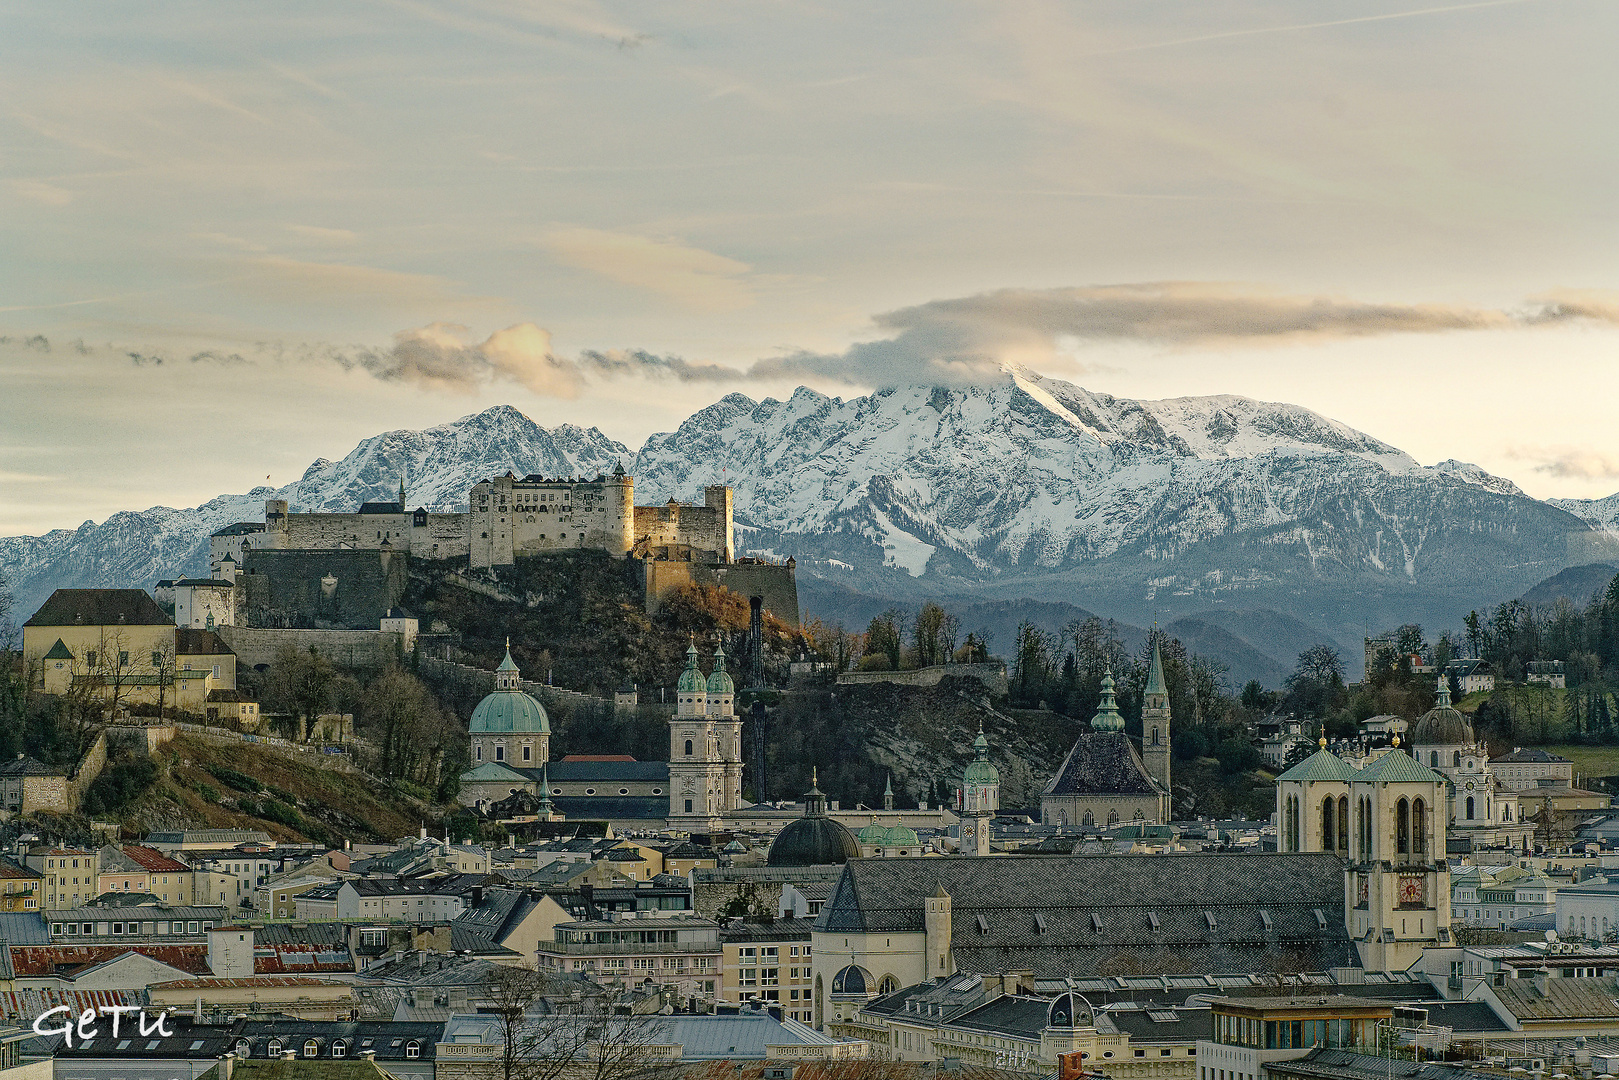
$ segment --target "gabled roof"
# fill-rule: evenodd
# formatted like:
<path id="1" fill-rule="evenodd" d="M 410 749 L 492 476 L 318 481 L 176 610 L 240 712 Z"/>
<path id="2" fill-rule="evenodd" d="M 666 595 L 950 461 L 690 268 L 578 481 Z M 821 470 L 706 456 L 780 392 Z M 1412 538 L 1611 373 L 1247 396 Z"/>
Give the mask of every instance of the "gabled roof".
<path id="1" fill-rule="evenodd" d="M 1361 773 L 1340 758 L 1323 748 L 1293 766 L 1277 777 L 1277 781 L 1301 781 L 1305 782 L 1328 781 L 1350 781 L 1359 778 Z"/>
<path id="2" fill-rule="evenodd" d="M 57 638 L 51 649 L 44 656 L 44 660 L 56 660 L 61 659 L 70 660 L 74 659 L 74 655 L 61 638 Z"/>
<path id="3" fill-rule="evenodd" d="M 178 628 L 176 632 L 176 655 L 234 655 L 233 651 L 215 631 L 205 629 Z"/>
<path id="4" fill-rule="evenodd" d="M 57 589 L 25 625 L 30 626 L 65 626 L 172 625 L 172 620 L 143 589 Z"/>
<path id="5" fill-rule="evenodd" d="M 1082 976 L 1125 963 L 1146 971 L 1201 973 L 1274 970 L 1282 962 L 1316 972 L 1357 963 L 1345 928 L 1341 860 L 1326 854 L 1227 853 L 1178 853 L 1159 855 L 1018 855 L 980 859 L 895 858 L 854 860 L 845 865 L 836 891 L 817 919 L 817 931 L 922 932 L 924 900 L 941 886 L 952 899 L 952 948 L 960 970 L 980 973 L 1033 968 L 1036 976 Z"/>

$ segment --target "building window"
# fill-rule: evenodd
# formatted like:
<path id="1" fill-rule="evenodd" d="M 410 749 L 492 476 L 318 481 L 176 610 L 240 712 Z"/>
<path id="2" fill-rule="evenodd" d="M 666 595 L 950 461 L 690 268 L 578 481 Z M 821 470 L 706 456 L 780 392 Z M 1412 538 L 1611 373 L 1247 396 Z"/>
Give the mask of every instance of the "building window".
<path id="1" fill-rule="evenodd" d="M 532 750 L 530 745 L 525 744 L 522 749 L 523 751 L 523 759 L 525 762 L 531 760 Z"/>
<path id="2" fill-rule="evenodd" d="M 346 1043 L 342 1040 L 337 1040 L 332 1043 L 331 1054 L 332 1058 L 342 1058 L 346 1056 Z"/>
<path id="3" fill-rule="evenodd" d="M 406 1044 L 405 1051 L 406 1058 L 412 1060 L 418 1059 L 420 1055 L 420 1047 L 418 1041 L 412 1040 Z"/>
<path id="4" fill-rule="evenodd" d="M 502 744 L 496 744 L 495 749 L 495 759 L 497 762 L 503 760 L 504 754 L 504 748 Z"/>
<path id="5" fill-rule="evenodd" d="M 302 1053 L 305 1058 L 313 1058 L 318 1057 L 319 1051 L 319 1044 L 317 1040 L 313 1039 L 309 1039 L 303 1045 Z"/>

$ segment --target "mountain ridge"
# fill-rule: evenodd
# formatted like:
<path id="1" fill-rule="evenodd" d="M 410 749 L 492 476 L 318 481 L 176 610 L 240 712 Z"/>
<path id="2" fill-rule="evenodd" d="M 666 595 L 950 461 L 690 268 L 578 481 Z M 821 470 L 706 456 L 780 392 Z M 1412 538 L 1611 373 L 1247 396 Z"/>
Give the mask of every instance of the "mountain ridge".
<path id="1" fill-rule="evenodd" d="M 156 507 L 38 536 L 0 538 L 0 564 L 10 568 L 20 611 L 29 611 L 55 586 L 137 585 L 205 571 L 207 534 L 239 520 L 261 520 L 264 498 L 284 498 L 300 510 L 348 510 L 367 500 L 392 500 L 403 476 L 410 505 L 457 506 L 473 482 L 493 472 L 594 475 L 622 461 L 635 477 L 638 502 L 699 498 L 704 485 L 728 480 L 735 489 L 739 549 L 796 557 L 806 596 L 843 589 L 907 603 L 930 597 L 971 604 L 1037 595 L 1140 625 L 1186 617 L 1243 637 L 1209 612 L 1255 610 L 1280 614 L 1357 652 L 1359 635 L 1405 621 L 1454 626 L 1464 610 L 1517 595 L 1562 568 L 1572 534 L 1604 528 L 1593 505 L 1541 502 L 1476 466 L 1452 460 L 1426 468 L 1395 447 L 1304 408 L 1226 395 L 1139 401 L 1098 393 L 1058 380 L 1019 376 L 989 387 L 893 387 L 843 400 L 802 386 L 785 400 L 728 394 L 632 451 L 593 428 L 542 426 L 512 406 L 499 406 L 421 431 L 402 429 L 371 436 L 340 460 L 316 459 L 294 484 L 217 497 L 193 509 Z"/>

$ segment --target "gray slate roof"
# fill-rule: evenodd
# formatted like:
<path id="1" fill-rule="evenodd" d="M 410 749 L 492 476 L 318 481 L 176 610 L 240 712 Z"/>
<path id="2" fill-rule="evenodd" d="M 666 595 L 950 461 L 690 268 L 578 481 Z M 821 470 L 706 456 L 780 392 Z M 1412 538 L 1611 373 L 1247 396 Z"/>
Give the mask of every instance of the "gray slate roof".
<path id="1" fill-rule="evenodd" d="M 1044 791 L 1048 795 L 1079 795 L 1156 794 L 1161 791 L 1146 770 L 1138 752 L 1124 732 L 1093 732 L 1081 735 Z"/>
<path id="2" fill-rule="evenodd" d="M 25 625 L 34 626 L 61 626 L 172 625 L 173 621 L 143 589 L 57 589 Z"/>
<path id="3" fill-rule="evenodd" d="M 1282 970 L 1320 971 L 1358 964 L 1345 927 L 1341 861 L 1329 854 L 1177 853 L 1160 855 L 1005 856 L 992 858 L 855 860 L 846 865 L 836 891 L 817 919 L 817 931 L 922 932 L 924 900 L 941 886 L 952 896 L 952 947 L 960 970 L 986 972 L 1032 969 L 1037 978 L 1089 975 L 1130 963 L 1138 970 L 1171 974 Z"/>

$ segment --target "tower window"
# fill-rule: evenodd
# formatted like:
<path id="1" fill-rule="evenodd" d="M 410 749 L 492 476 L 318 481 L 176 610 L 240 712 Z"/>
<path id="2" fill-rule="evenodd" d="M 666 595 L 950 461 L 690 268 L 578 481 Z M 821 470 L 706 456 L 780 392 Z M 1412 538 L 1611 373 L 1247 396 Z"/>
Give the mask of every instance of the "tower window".
<path id="1" fill-rule="evenodd" d="M 522 757 L 525 762 L 531 760 L 532 752 L 532 747 L 526 744 L 522 748 L 523 752 Z"/>
<path id="2" fill-rule="evenodd" d="M 504 759 L 504 746 L 498 743 L 495 747 L 495 761 L 501 761 Z"/>
<path id="3" fill-rule="evenodd" d="M 685 740 L 685 756 L 691 756 L 694 751 L 694 745 L 693 740 Z"/>

